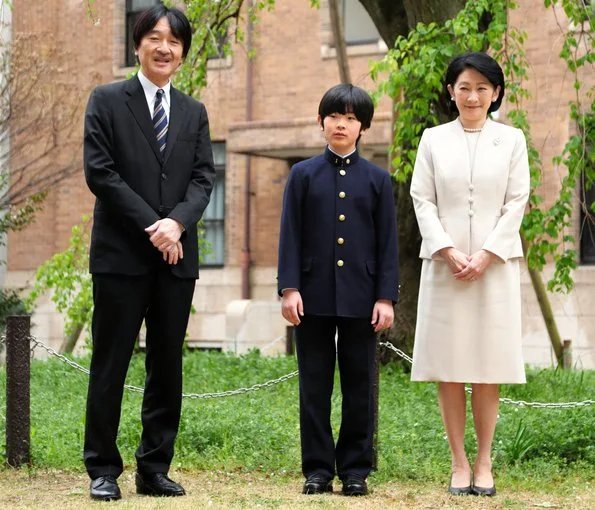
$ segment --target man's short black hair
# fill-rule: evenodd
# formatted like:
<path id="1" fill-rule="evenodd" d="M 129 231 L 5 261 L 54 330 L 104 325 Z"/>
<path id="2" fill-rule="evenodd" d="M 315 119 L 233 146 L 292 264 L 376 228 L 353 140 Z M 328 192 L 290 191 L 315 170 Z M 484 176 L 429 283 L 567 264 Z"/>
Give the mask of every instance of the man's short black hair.
<path id="1" fill-rule="evenodd" d="M 176 8 L 169 8 L 160 3 L 142 12 L 139 16 L 134 26 L 133 33 L 133 40 L 135 49 L 139 48 L 142 38 L 155 27 L 161 18 L 166 17 L 168 21 L 173 35 L 183 43 L 183 51 L 182 58 L 185 58 L 189 51 L 192 39 L 192 29 L 188 20 L 184 13 L 180 10 Z"/>
<path id="2" fill-rule="evenodd" d="M 361 124 L 362 129 L 367 129 L 370 127 L 374 112 L 374 105 L 370 96 L 367 92 L 360 88 L 351 84 L 340 84 L 331 88 L 325 93 L 320 102 L 318 112 L 321 118 L 321 124 L 324 125 L 324 120 L 326 116 L 335 113 L 345 114 L 346 113 L 353 113 Z"/>
<path id="3" fill-rule="evenodd" d="M 458 112 L 455 102 L 450 100 L 451 96 L 446 87 L 449 85 L 453 87 L 461 73 L 467 69 L 472 68 L 485 76 L 495 89 L 500 85 L 500 91 L 497 100 L 491 103 L 488 113 L 497 111 L 501 105 L 505 89 L 505 83 L 503 71 L 500 66 L 492 57 L 485 53 L 479 52 L 468 52 L 460 55 L 454 58 L 450 63 L 446 72 L 445 79 L 445 90 L 448 95 L 447 100 L 450 104 L 451 111 Z"/>

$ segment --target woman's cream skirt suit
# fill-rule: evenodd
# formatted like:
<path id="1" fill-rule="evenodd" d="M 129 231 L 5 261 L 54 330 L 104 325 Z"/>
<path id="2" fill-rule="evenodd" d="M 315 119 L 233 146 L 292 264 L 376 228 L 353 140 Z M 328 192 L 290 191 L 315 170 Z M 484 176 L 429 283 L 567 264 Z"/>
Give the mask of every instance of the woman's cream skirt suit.
<path id="1" fill-rule="evenodd" d="M 523 383 L 525 379 L 521 340 L 521 310 L 519 262 L 523 255 L 519 231 L 530 190 L 530 179 L 526 143 L 522 131 L 488 119 L 480 133 L 466 133 L 458 120 L 425 130 L 420 143 L 411 183 L 411 193 L 422 238 L 420 256 L 423 260 L 420 287 L 413 359 L 412 380 L 478 383 Z M 481 277 L 474 281 L 457 281 L 448 266 L 437 254 L 444 247 L 454 247 L 469 255 L 483 248 L 498 256 Z"/>

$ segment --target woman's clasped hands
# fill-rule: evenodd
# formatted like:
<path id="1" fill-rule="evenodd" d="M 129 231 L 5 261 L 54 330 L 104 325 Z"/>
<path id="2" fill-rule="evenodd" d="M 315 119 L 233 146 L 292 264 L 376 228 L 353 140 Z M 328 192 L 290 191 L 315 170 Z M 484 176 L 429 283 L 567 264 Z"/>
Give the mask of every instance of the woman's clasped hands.
<path id="1" fill-rule="evenodd" d="M 447 264 L 454 275 L 455 279 L 465 281 L 474 281 L 480 278 L 497 256 L 486 250 L 482 249 L 469 256 L 454 247 L 448 247 L 439 250 L 439 254 Z"/>

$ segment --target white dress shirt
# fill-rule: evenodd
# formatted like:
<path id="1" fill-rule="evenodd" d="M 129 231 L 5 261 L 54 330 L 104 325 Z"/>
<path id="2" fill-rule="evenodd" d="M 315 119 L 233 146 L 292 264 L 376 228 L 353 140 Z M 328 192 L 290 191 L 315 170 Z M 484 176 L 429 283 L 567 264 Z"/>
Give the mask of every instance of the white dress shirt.
<path id="1" fill-rule="evenodd" d="M 169 81 L 163 87 L 159 87 L 153 83 L 139 70 L 137 75 L 144 91 L 148 106 L 151 118 L 153 118 L 155 104 L 155 100 L 157 92 L 160 88 L 164 91 L 164 95 L 162 99 L 162 103 L 169 123 L 170 115 L 170 95 L 171 81 Z"/>

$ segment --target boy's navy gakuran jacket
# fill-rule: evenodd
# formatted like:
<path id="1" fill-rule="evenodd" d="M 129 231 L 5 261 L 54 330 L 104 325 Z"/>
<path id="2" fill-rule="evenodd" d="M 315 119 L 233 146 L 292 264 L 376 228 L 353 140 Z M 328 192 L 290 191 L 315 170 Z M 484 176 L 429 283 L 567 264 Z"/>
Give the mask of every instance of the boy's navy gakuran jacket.
<path id="1" fill-rule="evenodd" d="M 397 233 L 393 192 L 389 173 L 360 157 L 357 151 L 343 159 L 327 148 L 323 154 L 298 163 L 292 167 L 284 193 L 279 246 L 278 284 L 279 295 L 286 287 L 300 290 L 306 315 L 353 317 L 371 317 L 374 304 L 379 298 L 397 302 L 399 284 Z"/>

